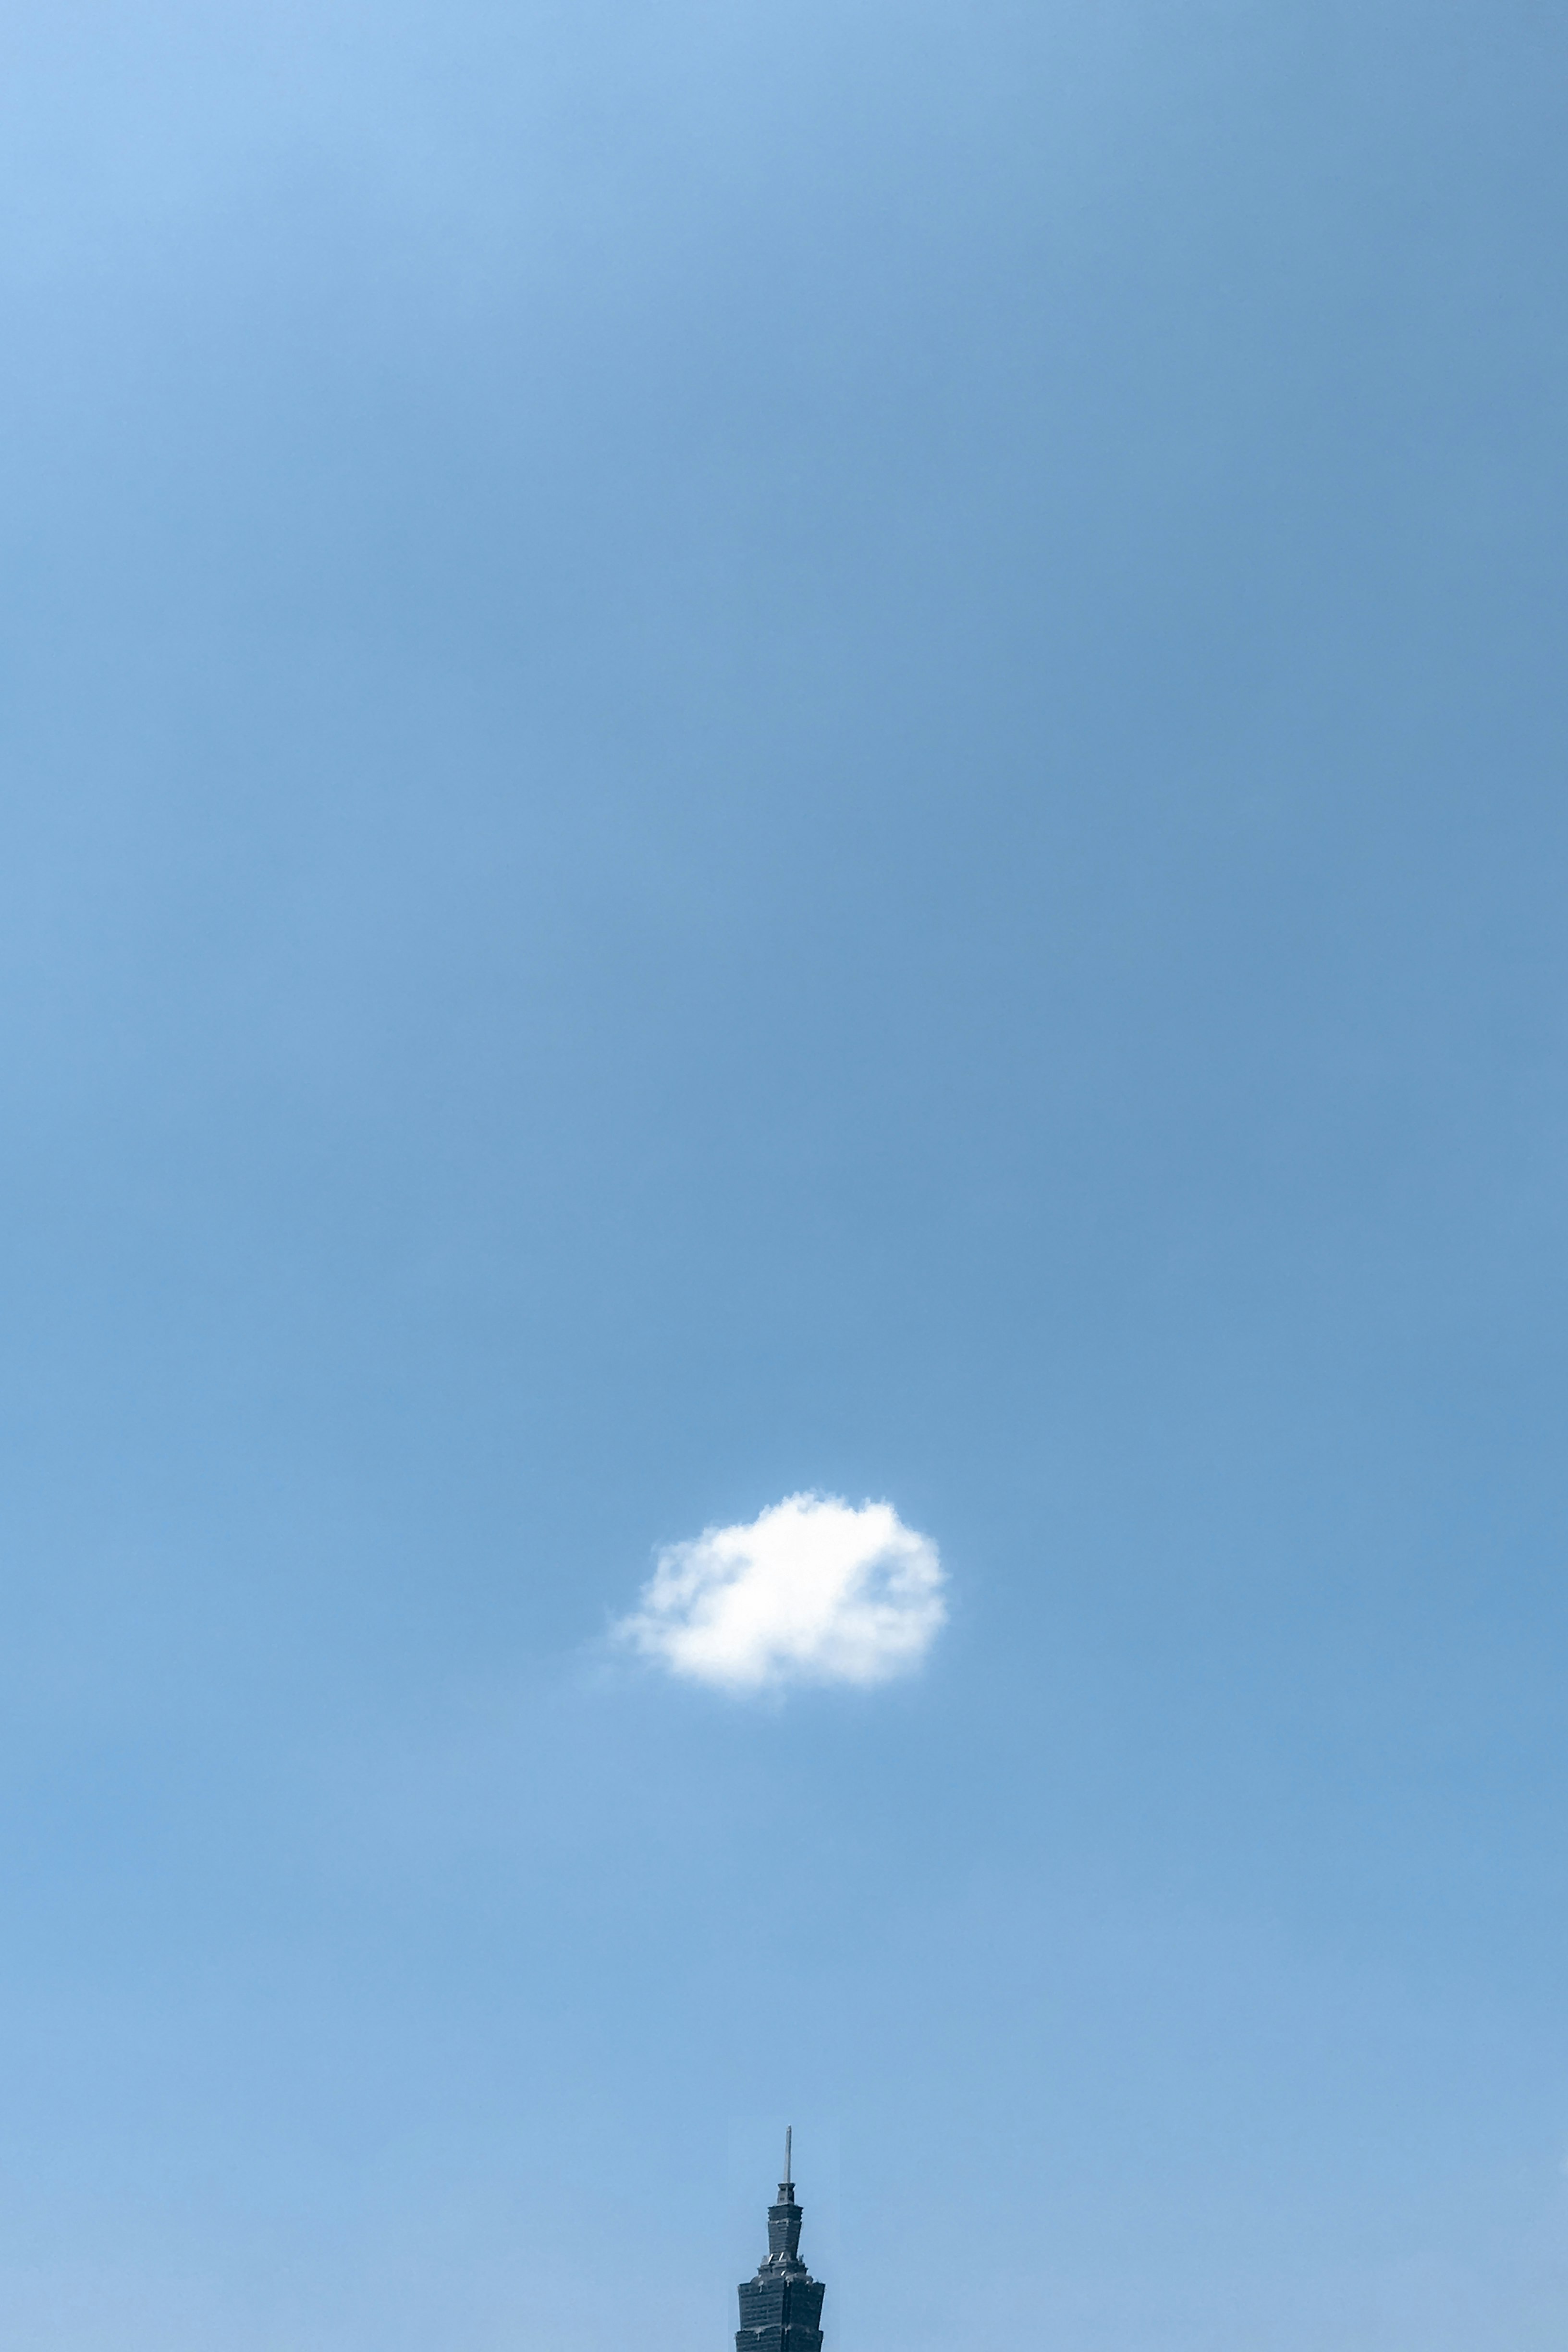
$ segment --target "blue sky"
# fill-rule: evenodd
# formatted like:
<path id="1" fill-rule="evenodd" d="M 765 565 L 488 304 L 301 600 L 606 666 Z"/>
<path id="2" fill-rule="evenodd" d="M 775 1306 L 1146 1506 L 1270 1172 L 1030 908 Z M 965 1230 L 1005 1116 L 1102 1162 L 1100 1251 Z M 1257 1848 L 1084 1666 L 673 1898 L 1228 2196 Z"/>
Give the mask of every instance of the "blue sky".
<path id="1" fill-rule="evenodd" d="M 787 2121 L 834 2352 L 973 2352 L 1036 2335 L 1065 2352 L 1536 2352 L 1568 2319 L 1563 1431 L 1567 1168 L 1563 19 L 1537 0 L 847 3 L 16 1 L 0 29 L 4 627 L 0 634 L 0 2327 L 36 2352 L 603 2352 L 725 2345 Z M 834 1587 L 800 1638 L 752 1629 L 704 1680 L 650 1578 L 730 1574 L 760 1513 L 809 1493 L 891 1506 L 928 1614 L 887 1675 L 852 1670 Z"/>

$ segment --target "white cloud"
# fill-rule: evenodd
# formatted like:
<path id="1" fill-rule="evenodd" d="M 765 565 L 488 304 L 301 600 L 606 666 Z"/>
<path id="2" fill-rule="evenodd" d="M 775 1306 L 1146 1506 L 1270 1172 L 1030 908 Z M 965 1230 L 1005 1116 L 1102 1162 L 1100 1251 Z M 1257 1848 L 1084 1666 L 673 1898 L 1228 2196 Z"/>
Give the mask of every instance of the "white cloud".
<path id="1" fill-rule="evenodd" d="M 915 1669 L 946 1619 L 942 1571 L 934 1542 L 904 1526 L 888 1503 L 868 1503 L 857 1509 L 837 1498 L 804 1492 L 765 1509 L 751 1523 L 712 1528 L 661 1552 L 638 1611 L 616 1624 L 616 1636 L 679 1676 L 743 1692 L 800 1681 L 873 1685 Z"/>

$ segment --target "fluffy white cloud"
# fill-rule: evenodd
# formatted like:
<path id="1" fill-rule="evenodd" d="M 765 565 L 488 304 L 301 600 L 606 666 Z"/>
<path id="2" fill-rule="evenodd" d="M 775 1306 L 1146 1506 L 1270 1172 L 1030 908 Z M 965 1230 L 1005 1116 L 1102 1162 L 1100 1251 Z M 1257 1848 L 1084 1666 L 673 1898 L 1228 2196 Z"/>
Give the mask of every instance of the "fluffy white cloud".
<path id="1" fill-rule="evenodd" d="M 715 1528 L 661 1551 L 638 1611 L 616 1626 L 617 1637 L 680 1676 L 738 1690 L 757 1690 L 795 1681 L 873 1685 L 916 1668 L 945 1620 L 944 1577 L 934 1543 L 906 1527 L 887 1502 L 852 1507 L 841 1499 L 805 1492 L 765 1509 L 753 1522 Z"/>

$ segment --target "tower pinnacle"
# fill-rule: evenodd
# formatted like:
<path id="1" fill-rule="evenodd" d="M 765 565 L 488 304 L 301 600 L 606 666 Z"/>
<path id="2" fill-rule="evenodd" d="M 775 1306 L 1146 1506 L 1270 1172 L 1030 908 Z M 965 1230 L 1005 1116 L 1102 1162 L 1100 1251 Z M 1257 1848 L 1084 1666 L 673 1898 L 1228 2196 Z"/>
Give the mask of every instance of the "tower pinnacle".
<path id="1" fill-rule="evenodd" d="M 755 2276 L 739 2288 L 741 2326 L 736 2335 L 736 2352 L 822 2352 L 821 2310 L 825 2291 L 824 2284 L 814 2281 L 797 2255 L 803 2210 L 795 2203 L 792 2170 L 793 2127 L 785 2128 L 784 2179 L 780 2184 L 778 2202 L 767 2210 L 769 2250 Z"/>

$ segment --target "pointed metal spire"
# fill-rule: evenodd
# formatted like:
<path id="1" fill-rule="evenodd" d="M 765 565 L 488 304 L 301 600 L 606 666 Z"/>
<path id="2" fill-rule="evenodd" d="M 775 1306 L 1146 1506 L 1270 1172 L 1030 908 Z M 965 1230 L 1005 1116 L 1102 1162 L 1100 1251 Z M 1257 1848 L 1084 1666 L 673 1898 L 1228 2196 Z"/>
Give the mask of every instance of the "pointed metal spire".
<path id="1" fill-rule="evenodd" d="M 793 2189 L 792 2156 L 793 2126 L 786 2126 L 785 2138 L 784 2179 L 781 2187 L 785 2189 Z"/>

